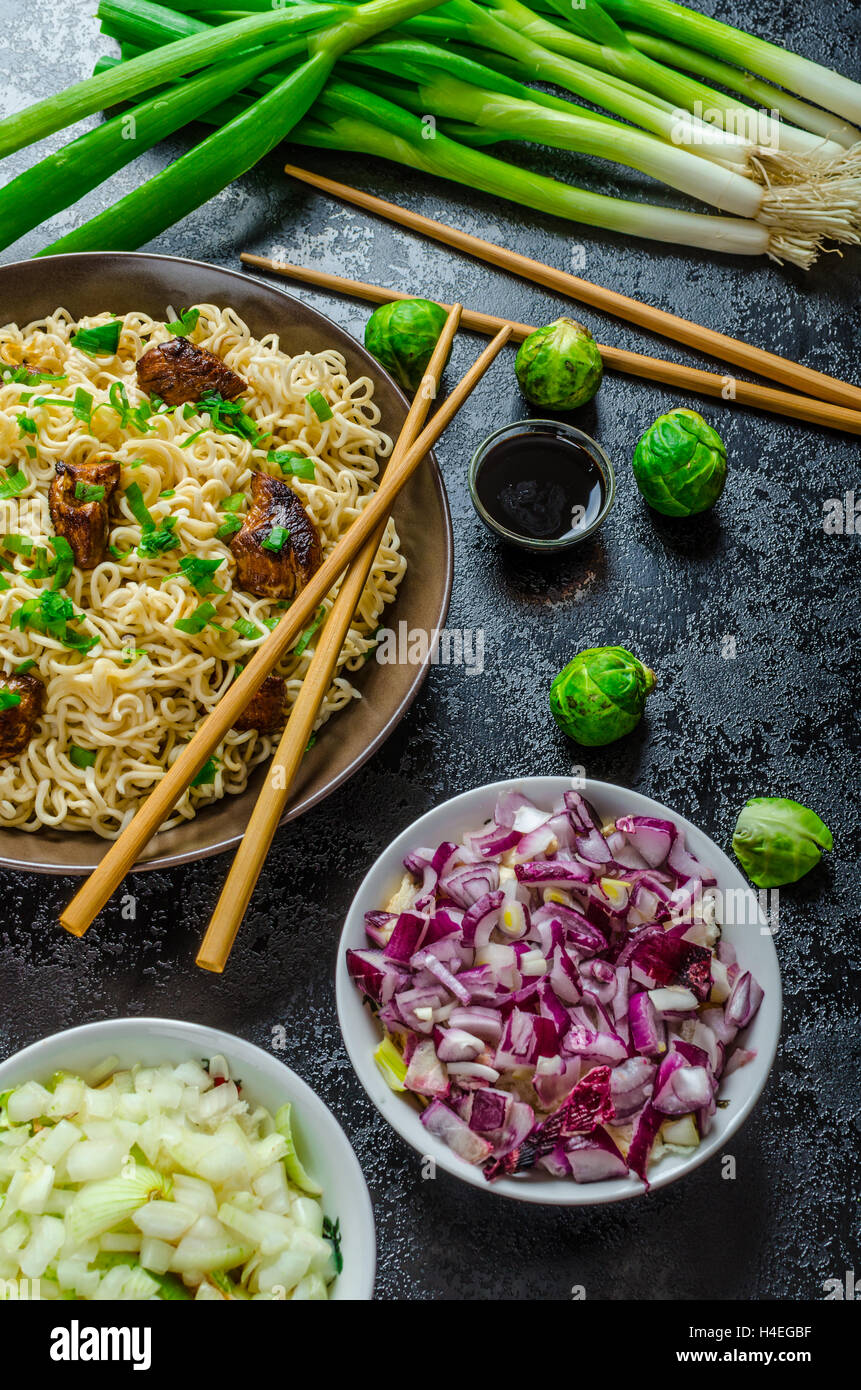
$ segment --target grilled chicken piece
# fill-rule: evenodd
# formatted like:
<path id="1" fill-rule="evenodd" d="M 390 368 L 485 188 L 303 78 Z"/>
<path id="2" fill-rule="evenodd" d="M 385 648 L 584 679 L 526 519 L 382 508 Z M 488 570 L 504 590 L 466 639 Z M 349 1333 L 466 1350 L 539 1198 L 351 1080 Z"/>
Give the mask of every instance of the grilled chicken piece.
<path id="1" fill-rule="evenodd" d="M 256 595 L 277 599 L 292 599 L 307 583 L 322 563 L 322 550 L 318 533 L 297 495 L 286 483 L 269 475 L 257 472 L 252 479 L 252 503 L 241 529 L 229 543 L 237 564 L 237 582 L 240 587 Z M 284 527 L 290 534 L 279 552 L 262 548 L 274 527 Z"/>
<path id="2" fill-rule="evenodd" d="M 60 461 L 56 464 L 55 477 L 49 490 L 49 510 L 56 533 L 66 538 L 72 547 L 76 565 L 82 569 L 93 569 L 103 558 L 108 536 L 108 515 L 110 499 L 119 482 L 121 469 L 119 462 L 107 456 L 94 458 L 81 464 Z M 75 497 L 78 483 L 88 486 L 104 487 L 104 499 L 88 501 Z"/>
<path id="3" fill-rule="evenodd" d="M 138 383 L 141 389 L 151 395 L 155 394 L 171 406 L 198 401 L 207 392 L 217 392 L 226 400 L 233 400 L 247 390 L 247 383 L 229 368 L 220 357 L 207 349 L 196 346 L 184 337 L 176 337 L 163 344 L 151 348 L 137 361 L 136 368 Z"/>
<path id="4" fill-rule="evenodd" d="M 7 689 L 20 696 L 20 703 L 0 711 L 0 760 L 7 760 L 17 757 L 24 751 L 33 735 L 35 726 L 43 711 L 45 700 L 45 685 L 40 679 L 28 673 L 0 676 L 0 689 Z"/>
<path id="5" fill-rule="evenodd" d="M 237 731 L 245 731 L 253 729 L 264 734 L 271 733 L 284 726 L 285 721 L 286 681 L 282 676 L 270 675 L 264 681 L 233 726 Z"/>

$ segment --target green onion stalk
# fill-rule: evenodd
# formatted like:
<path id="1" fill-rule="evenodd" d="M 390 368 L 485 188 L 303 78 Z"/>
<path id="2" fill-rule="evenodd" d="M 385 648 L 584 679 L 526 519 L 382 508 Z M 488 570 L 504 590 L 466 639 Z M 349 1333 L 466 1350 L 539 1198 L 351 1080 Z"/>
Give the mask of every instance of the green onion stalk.
<path id="1" fill-rule="evenodd" d="M 861 85 L 832 70 L 784 49 L 668 0 L 605 0 L 606 8 L 616 20 L 690 46 L 736 65 L 773 82 L 856 125 L 861 124 Z"/>
<path id="2" fill-rule="evenodd" d="M 633 30 L 625 30 L 625 36 L 631 45 L 656 61 L 705 79 L 710 84 L 718 84 L 746 99 L 746 103 L 777 114 L 794 125 L 847 148 L 861 140 L 861 130 L 837 118 L 833 114 L 800 99 L 772 84 L 718 59 L 667 39 Z"/>
<path id="3" fill-rule="evenodd" d="M 663 106 L 657 119 L 638 120 L 630 98 L 613 105 L 606 101 L 600 103 L 676 145 L 709 158 L 742 162 L 742 170 L 768 189 L 772 200 L 781 203 L 781 188 L 787 188 L 783 206 L 777 206 L 773 215 L 782 221 L 797 222 L 799 229 L 812 224 L 836 241 L 856 243 L 861 222 L 861 147 L 850 148 L 776 121 L 751 108 L 731 104 L 721 120 L 733 130 L 709 124 L 696 112 L 717 113 L 729 98 L 697 84 L 686 94 L 670 76 L 671 70 L 652 62 L 643 70 L 635 61 L 641 58 L 595 0 L 584 0 L 584 7 L 566 10 L 564 0 L 549 0 L 578 26 L 594 25 L 605 40 L 618 36 L 614 46 L 587 43 L 580 37 L 538 17 L 517 0 L 494 0 L 493 18 L 501 18 L 532 42 L 541 33 L 540 48 L 567 58 L 570 49 L 608 68 L 616 64 L 632 78 L 648 83 L 657 100 L 661 91 L 677 105 Z M 567 59 L 578 64 L 575 73 L 556 68 L 550 79 L 582 95 L 582 66 L 577 59 Z M 469 0 L 454 0 L 457 12 L 475 9 Z M 501 48 L 499 31 L 493 28 L 493 42 Z M 449 4 L 440 12 L 444 16 L 453 8 Z M 471 31 L 480 43 L 476 24 Z M 505 51 L 517 56 L 510 44 Z"/>
<path id="4" fill-rule="evenodd" d="M 376 84 L 373 89 L 381 95 L 393 95 L 391 76 L 406 77 L 417 86 L 398 89 L 397 101 L 419 115 L 430 114 L 466 124 L 448 132 L 470 145 L 505 140 L 529 141 L 610 160 L 634 168 L 726 213 L 760 219 L 774 227 L 787 212 L 791 198 L 786 191 L 766 188 L 744 176 L 615 121 L 598 118 L 586 109 L 556 99 L 551 107 L 534 102 L 532 89 L 461 55 L 417 41 L 379 41 L 351 52 L 349 64 L 381 69 L 387 76 L 386 88 Z M 813 240 L 827 235 L 840 240 L 858 240 L 851 223 L 851 211 L 825 224 L 818 208 L 812 231 Z M 800 229 L 804 206 L 793 209 L 794 230 Z"/>
<path id="5" fill-rule="evenodd" d="M 153 178 L 78 229 L 49 245 L 40 255 L 87 250 L 130 250 L 147 242 L 218 193 L 251 168 L 277 145 L 316 101 L 338 58 L 360 43 L 401 20 L 430 7 L 437 0 L 370 0 L 311 38 L 309 57 L 284 76 L 273 88 Z M 209 37 L 203 34 L 183 39 L 89 79 L 101 88 L 116 87 L 130 67 Z M 234 26 L 226 25 L 212 34 L 222 34 Z"/>
<path id="6" fill-rule="evenodd" d="M 753 249 L 806 266 L 811 263 L 825 236 L 848 241 L 854 238 L 848 216 L 827 215 L 818 201 L 810 227 L 802 216 L 809 200 L 803 187 L 795 209 L 785 191 L 776 195 L 733 169 L 704 159 L 592 111 L 526 87 L 493 69 L 462 57 L 449 45 L 444 49 L 415 39 L 361 46 L 349 54 L 350 63 L 383 70 L 384 86 L 363 72 L 357 79 L 383 97 L 390 95 L 419 115 L 434 113 L 459 122 L 447 131 L 470 146 L 506 139 L 528 139 L 625 163 L 738 217 L 760 220 L 768 230 L 766 242 L 760 235 Z M 177 15 L 170 24 L 166 17 L 158 32 L 150 25 L 128 17 L 128 11 L 113 0 L 103 0 L 100 10 L 118 37 L 132 34 L 141 42 L 165 42 L 201 21 Z M 576 190 L 592 215 L 580 219 L 605 224 L 615 201 Z M 705 234 L 699 227 L 701 216 L 693 225 L 675 223 L 699 244 L 719 235 L 712 218 Z M 237 116 L 237 103 L 224 103 L 209 114 L 216 123 L 230 121 Z M 564 185 L 548 180 L 545 195 L 553 188 L 553 207 L 558 207 Z M 252 85 L 262 92 L 278 79 L 269 72 Z M 437 17 L 431 14 L 402 27 L 432 23 Z M 516 49 L 524 39 L 506 30 Z M 507 166 L 492 160 L 498 178 Z M 397 79 L 404 76 L 418 87 L 403 86 Z M 720 236 L 720 249 L 728 249 L 727 236 Z M 532 176 L 517 170 L 521 184 Z M 450 78 L 461 77 L 459 88 Z M 568 206 L 562 215 L 574 215 Z M 655 219 L 648 234 L 654 236 Z"/>
<path id="7" fill-rule="evenodd" d="M 302 144 L 379 156 L 566 219 L 623 234 L 702 249 L 748 255 L 765 255 L 809 268 L 818 249 L 809 238 L 769 228 L 752 219 L 709 216 L 595 194 L 509 164 L 474 148 L 470 148 L 437 131 L 432 139 L 424 138 L 426 128 L 419 116 L 355 85 L 331 80 L 312 117 L 304 118 L 293 131 L 292 138 Z"/>
<path id="8" fill-rule="evenodd" d="M 692 135 L 700 134 L 703 123 L 739 135 L 749 144 L 777 146 L 792 153 L 815 152 L 823 156 L 835 156 L 843 146 L 825 141 L 808 131 L 777 123 L 766 113 L 747 107 L 733 98 L 660 64 L 637 50 L 597 0 L 580 0 L 575 8 L 564 0 L 549 0 L 556 13 L 554 22 L 539 16 L 518 0 L 488 0 L 496 14 L 546 47 L 616 75 L 672 103 L 681 127 L 689 126 Z M 700 112 L 709 112 L 709 122 L 703 122 Z M 685 121 L 681 113 L 687 112 L 691 120 Z"/>
<path id="9" fill-rule="evenodd" d="M 237 54 L 268 40 L 282 40 L 319 28 L 342 13 L 336 7 L 309 5 L 246 18 L 220 27 L 209 27 L 161 50 L 146 53 L 117 69 L 84 80 L 0 121 L 0 159 L 92 114 L 224 58 L 236 58 Z"/>
<path id="10" fill-rule="evenodd" d="M 301 36 L 286 43 L 258 50 L 240 61 L 222 62 L 172 87 L 164 88 L 131 110 L 115 116 L 38 163 L 0 189 L 0 246 L 4 247 L 76 201 L 128 163 L 130 155 L 137 156 L 246 86 L 276 62 L 307 51 L 307 41 Z"/>
<path id="11" fill-rule="evenodd" d="M 848 151 L 836 145 L 833 156 L 797 154 L 775 147 L 756 146 L 739 136 L 700 123 L 700 129 L 679 120 L 679 110 L 626 82 L 544 47 L 522 30 L 511 29 L 498 16 L 467 0 L 452 0 L 440 10 L 407 23 L 404 30 L 421 36 L 431 31 L 439 37 L 445 28 L 453 39 L 467 38 L 484 49 L 488 47 L 518 63 L 518 75 L 525 81 L 543 81 L 552 83 L 635 124 L 680 149 L 730 165 L 767 188 L 769 204 L 762 215 L 794 230 L 802 240 L 808 232 L 816 238 L 827 237 L 849 244 L 856 243 L 861 222 L 861 164 L 858 151 Z M 532 14 L 514 0 L 498 0 L 514 13 Z"/>

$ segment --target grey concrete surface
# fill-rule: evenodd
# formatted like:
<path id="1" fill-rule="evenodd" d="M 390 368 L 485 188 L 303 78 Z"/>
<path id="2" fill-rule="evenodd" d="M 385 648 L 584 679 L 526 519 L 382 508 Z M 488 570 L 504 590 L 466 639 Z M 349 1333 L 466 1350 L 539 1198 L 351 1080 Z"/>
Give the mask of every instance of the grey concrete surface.
<path id="1" fill-rule="evenodd" d="M 454 514 L 457 575 L 449 625 L 486 630 L 487 667 L 481 679 L 437 667 L 405 722 L 377 756 L 324 805 L 279 833 L 227 975 L 215 979 L 194 969 L 193 954 L 227 866 L 220 860 L 134 879 L 140 914 L 131 928 L 113 907 L 82 943 L 63 935 L 55 920 L 71 884 L 0 872 L 0 1049 L 6 1053 L 58 1028 L 116 1014 L 161 1014 L 209 1022 L 267 1046 L 278 1024 L 288 1033 L 283 1057 L 324 1096 L 351 1136 L 371 1186 L 379 1228 L 379 1294 L 384 1298 L 565 1300 L 581 1284 L 590 1299 L 821 1298 L 823 1281 L 858 1267 L 859 1030 L 858 1009 L 858 536 L 824 534 L 823 503 L 861 486 L 857 440 L 613 375 L 576 422 L 601 440 L 618 469 L 618 505 L 599 539 L 571 558 L 541 564 L 505 551 L 483 530 L 470 505 L 465 476 L 471 450 L 491 428 L 525 414 L 509 353 L 447 434 L 439 450 Z M 450 794 L 507 775 L 562 772 L 583 760 L 590 775 L 637 788 L 674 806 L 728 848 L 737 811 L 750 794 L 784 794 L 812 804 L 833 829 L 836 846 L 827 863 L 781 895 L 780 955 L 786 998 L 783 1037 L 774 1071 L 757 1111 L 731 1145 L 738 1178 L 726 1182 L 717 1159 L 650 1199 L 582 1212 L 516 1206 L 442 1176 L 423 1183 L 417 1158 L 377 1116 L 355 1079 L 343 1049 L 334 1008 L 333 970 L 338 933 L 353 890 L 376 855 L 411 820 Z M 564 268 L 580 254 L 585 276 L 837 374 L 858 380 L 859 254 L 825 258 L 810 275 L 760 262 L 681 252 L 592 232 L 390 165 L 287 146 L 208 205 L 157 239 L 152 248 L 235 267 L 240 249 L 259 251 L 540 324 L 572 308 L 560 299 L 295 186 L 280 173 L 282 155 Z M 579 756 L 548 717 L 547 682 L 579 647 L 606 642 L 628 645 L 658 671 L 659 685 L 640 730 L 618 744 Z M 699 406 L 727 440 L 730 480 L 714 514 L 682 525 L 649 514 L 629 471 L 632 445 L 655 416 L 679 404 Z M 98 37 L 92 2 L 0 1 L 0 107 L 5 113 L 85 75 L 110 43 Z M 808 5 L 700 0 L 701 6 L 858 77 L 859 6 L 830 0 Z M 28 256 L 187 147 L 185 135 L 154 151 L 2 257 Z M 660 200 L 660 190 L 582 159 L 534 155 L 536 166 L 605 191 L 622 186 Z M 672 345 L 577 307 L 601 341 L 694 362 Z M 360 337 L 367 310 L 353 302 L 299 290 Z M 454 349 L 451 380 L 474 355 L 477 343 L 465 334 Z M 8 160 L 9 173 L 24 167 L 30 153 Z M 735 638 L 735 659 L 722 657 L 726 637 Z"/>

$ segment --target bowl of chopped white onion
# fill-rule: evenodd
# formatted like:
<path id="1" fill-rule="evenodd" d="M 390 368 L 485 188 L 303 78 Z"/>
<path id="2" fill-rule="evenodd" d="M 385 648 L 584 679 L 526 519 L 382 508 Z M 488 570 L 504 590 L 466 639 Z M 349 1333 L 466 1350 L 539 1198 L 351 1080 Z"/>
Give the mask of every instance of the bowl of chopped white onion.
<path id="1" fill-rule="evenodd" d="M 0 1280 L 22 1288 L 22 1297 L 91 1300 L 363 1300 L 372 1298 L 375 1272 L 375 1234 L 371 1203 L 359 1164 L 343 1131 L 325 1105 L 303 1081 L 278 1060 L 242 1039 L 201 1025 L 166 1019 L 120 1019 L 89 1024 L 45 1038 L 0 1063 L 0 1208 L 3 1214 Z"/>

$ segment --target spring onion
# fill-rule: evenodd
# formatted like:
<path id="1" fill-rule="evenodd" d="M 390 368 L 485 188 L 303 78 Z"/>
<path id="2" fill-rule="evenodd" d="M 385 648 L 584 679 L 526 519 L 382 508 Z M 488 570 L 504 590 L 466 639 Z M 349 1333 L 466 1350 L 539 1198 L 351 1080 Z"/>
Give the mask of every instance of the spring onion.
<path id="1" fill-rule="evenodd" d="M 192 308 L 181 311 L 179 319 L 170 323 L 166 324 L 167 331 L 178 336 L 187 336 L 194 331 L 200 316 L 200 310 L 196 308 Z"/>
<path id="2" fill-rule="evenodd" d="M 270 531 L 267 537 L 262 543 L 262 548 L 273 553 L 280 553 L 289 538 L 290 533 L 288 529 L 281 526 L 274 526 Z"/>
<path id="3" fill-rule="evenodd" d="M 0 500 L 7 500 L 20 495 L 25 490 L 29 483 L 28 477 L 24 474 L 23 470 L 19 470 L 6 477 L 8 478 L 0 485 Z"/>
<path id="4" fill-rule="evenodd" d="M 140 485 L 136 482 L 131 482 L 125 490 L 125 497 L 132 514 L 144 531 L 154 529 L 156 524 L 145 503 Z"/>
<path id="5" fill-rule="evenodd" d="M 190 783 L 191 787 L 198 787 L 210 785 L 214 782 L 217 769 L 219 765 L 218 760 L 212 756 L 203 766 Z"/>
<path id="6" fill-rule="evenodd" d="M 223 557 L 211 559 L 188 555 L 181 558 L 179 568 L 181 573 L 192 587 L 202 596 L 214 593 L 225 592 L 217 588 L 211 577 L 224 562 Z"/>
<path id="7" fill-rule="evenodd" d="M 316 100 L 337 58 L 377 32 L 433 5 L 439 0 L 369 0 L 318 36 L 309 57 L 279 81 L 277 85 L 179 159 L 95 218 L 55 242 L 40 255 L 91 249 L 125 249 L 145 243 L 218 193 L 262 159 L 289 131 Z M 199 55 L 231 30 L 233 39 L 273 33 L 290 21 L 303 27 L 318 25 L 320 11 L 304 6 L 293 11 L 239 21 L 165 45 L 165 55 L 181 50 Z M 109 84 L 112 91 L 135 64 L 159 63 L 158 50 L 88 80 L 90 85 Z M 160 57 L 161 64 L 170 64 L 170 56 Z M 115 94 L 128 100 L 128 89 Z"/>
<path id="8" fill-rule="evenodd" d="M 318 420 L 324 422 L 332 418 L 333 414 L 331 407 L 319 390 L 314 389 L 306 395 L 306 399 L 311 408 L 317 416 Z"/>
<path id="9" fill-rule="evenodd" d="M 90 115 L 200 68 L 254 47 L 256 43 L 306 33 L 320 27 L 338 13 L 330 6 L 307 4 L 288 11 L 283 9 L 253 18 L 236 21 L 217 28 L 209 27 L 160 51 L 145 53 L 116 69 L 82 81 L 0 121 L 0 159 Z M 160 6 L 149 7 L 138 0 L 137 9 L 159 12 Z"/>
<path id="10" fill-rule="evenodd" d="M 655 32 L 734 63 L 746 70 L 763 76 L 806 99 L 855 123 L 861 123 L 861 85 L 812 61 L 669 0 L 604 0 L 606 8 L 613 17 L 636 28 Z"/>
<path id="11" fill-rule="evenodd" d="M 707 216 L 591 193 L 547 177 L 528 172 L 458 143 L 438 131 L 434 140 L 424 140 L 422 119 L 382 98 L 341 82 L 329 85 L 311 120 L 303 120 L 293 134 L 299 143 L 376 155 L 507 198 L 532 208 L 583 223 L 660 241 L 746 255 L 764 254 L 808 267 L 816 255 L 816 239 L 766 227 L 753 219 Z"/>
<path id="12" fill-rule="evenodd" d="M 105 487 L 102 485 L 91 485 L 79 480 L 75 486 L 74 495 L 77 500 L 87 502 L 100 502 L 104 500 L 105 492 Z"/>
<path id="13" fill-rule="evenodd" d="M 5 686 L 0 686 L 0 711 L 4 711 L 17 706 L 21 705 L 21 695 Z"/>
<path id="14" fill-rule="evenodd" d="M 113 356 L 117 352 L 123 325 L 122 320 L 115 320 L 92 328 L 79 330 L 71 335 L 70 342 L 74 348 L 91 356 Z"/>
<path id="15" fill-rule="evenodd" d="M 89 768 L 95 765 L 97 755 L 94 750 L 88 750 L 72 744 L 69 748 L 69 757 L 74 766 L 82 770 Z"/>
<path id="16" fill-rule="evenodd" d="M 217 529 L 215 533 L 216 538 L 223 540 L 234 534 L 238 531 L 242 529 L 243 522 L 238 516 L 230 515 Z"/>
<path id="17" fill-rule="evenodd" d="M 277 464 L 284 476 L 295 476 L 307 480 L 314 481 L 316 475 L 314 460 L 300 453 L 286 450 L 277 450 L 268 452 L 267 458 L 269 462 Z"/>
<path id="18" fill-rule="evenodd" d="M 216 608 L 212 603 L 207 601 L 197 607 L 189 617 L 177 620 L 174 624 L 175 628 L 187 634 L 195 635 L 201 633 L 205 627 L 209 624 L 216 613 Z"/>
<path id="19" fill-rule="evenodd" d="M 0 222 L 2 245 L 7 246 L 35 226 L 77 200 L 129 162 L 130 131 L 137 156 L 239 90 L 276 61 L 287 57 L 291 48 L 301 51 L 305 44 L 301 38 L 290 45 L 280 45 L 277 53 L 264 49 L 238 61 L 222 63 L 153 96 L 133 108 L 111 118 L 10 181 L 0 193 Z M 175 325 L 167 325 L 171 332 L 183 331 Z M 194 315 L 193 327 L 199 311 L 191 311 Z"/>
<path id="20" fill-rule="evenodd" d="M 140 542 L 137 547 L 137 554 L 142 558 L 150 558 L 163 554 L 180 546 L 180 539 L 173 534 L 178 518 L 170 516 L 163 519 L 157 527 L 153 526 L 144 529 Z"/>

